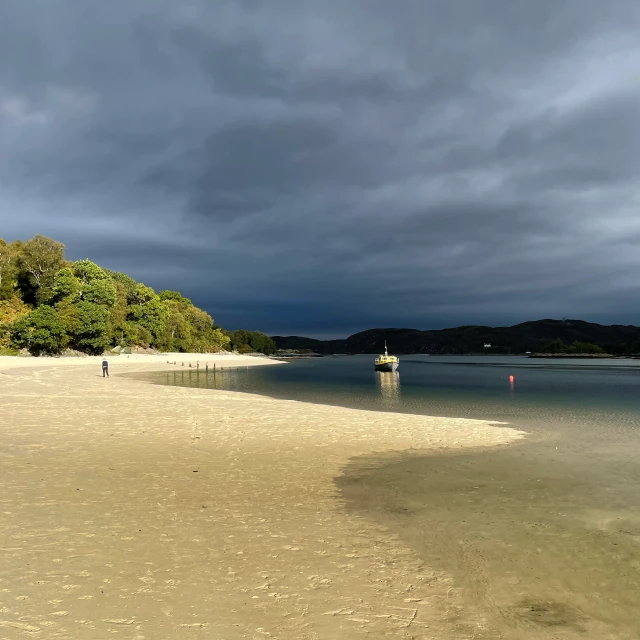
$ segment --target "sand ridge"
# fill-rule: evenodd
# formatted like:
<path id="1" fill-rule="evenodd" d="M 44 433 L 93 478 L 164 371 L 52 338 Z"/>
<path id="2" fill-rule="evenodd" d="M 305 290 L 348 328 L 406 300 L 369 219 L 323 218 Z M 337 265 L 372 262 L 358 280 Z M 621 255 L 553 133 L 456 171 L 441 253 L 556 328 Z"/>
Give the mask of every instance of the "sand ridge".
<path id="1" fill-rule="evenodd" d="M 119 637 L 140 640 L 171 638 L 316 640 L 358 638 L 473 638 L 483 622 L 459 609 L 451 578 L 426 566 L 387 529 L 344 511 L 334 481 L 352 457 L 379 452 L 505 444 L 525 434 L 483 421 L 368 412 L 229 392 L 156 386 L 117 375 L 123 372 L 173 369 L 166 361 L 205 362 L 203 356 L 138 356 L 110 358 L 112 378 L 101 378 L 99 359 L 0 359 L 0 639 L 28 637 L 83 640 Z M 251 366 L 275 362 L 249 357 L 217 356 L 217 366 Z"/>

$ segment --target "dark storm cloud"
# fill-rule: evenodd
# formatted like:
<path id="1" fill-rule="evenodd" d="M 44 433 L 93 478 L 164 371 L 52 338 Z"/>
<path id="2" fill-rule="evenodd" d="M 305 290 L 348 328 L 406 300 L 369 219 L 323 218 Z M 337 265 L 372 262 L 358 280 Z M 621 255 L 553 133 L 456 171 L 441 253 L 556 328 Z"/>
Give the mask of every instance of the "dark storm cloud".
<path id="1" fill-rule="evenodd" d="M 112 269 L 124 270 L 158 288 L 178 288 L 225 324 L 285 333 L 336 335 L 376 325 L 429 327 L 472 322 L 507 323 L 547 316 L 571 316 L 604 321 L 637 322 L 639 271 L 640 77 L 640 9 L 634 1 L 554 0 L 499 2 L 495 0 L 408 0 L 396 6 L 385 1 L 255 2 L 50 0 L 30 3 L 0 3 L 0 235 L 8 239 L 42 233 L 64 240 L 72 258 L 88 257 Z"/>

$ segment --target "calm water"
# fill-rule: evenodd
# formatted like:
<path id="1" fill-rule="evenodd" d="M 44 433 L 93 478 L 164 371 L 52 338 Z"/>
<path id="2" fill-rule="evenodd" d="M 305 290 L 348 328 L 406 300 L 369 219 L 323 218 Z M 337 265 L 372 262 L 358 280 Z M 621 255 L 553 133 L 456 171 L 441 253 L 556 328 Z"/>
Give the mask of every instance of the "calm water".
<path id="1" fill-rule="evenodd" d="M 353 460 L 336 481 L 348 509 L 384 524 L 418 552 L 430 566 L 452 573 L 460 590 L 461 606 L 450 622 L 452 638 L 587 638 L 640 639 L 640 361 L 608 360 L 542 360 L 502 357 L 479 358 L 418 356 L 402 358 L 397 374 L 373 372 L 370 355 L 291 362 L 284 366 L 210 372 L 175 367 L 167 373 L 153 375 L 153 383 L 215 388 L 375 410 L 490 419 L 509 422 L 530 432 L 528 442 L 500 449 L 424 455 L 364 456 Z"/>
<path id="2" fill-rule="evenodd" d="M 291 361 L 282 366 L 203 371 L 177 366 L 164 373 L 153 374 L 151 379 L 160 384 L 238 391 L 299 400 L 374 410 L 506 420 L 550 426 L 544 420 L 561 421 L 581 418 L 592 421 L 615 413 L 622 422 L 635 420 L 640 413 L 640 360 L 549 360 L 518 357 L 462 357 L 408 356 L 402 359 L 399 371 L 394 374 L 374 372 L 371 355 Z"/>

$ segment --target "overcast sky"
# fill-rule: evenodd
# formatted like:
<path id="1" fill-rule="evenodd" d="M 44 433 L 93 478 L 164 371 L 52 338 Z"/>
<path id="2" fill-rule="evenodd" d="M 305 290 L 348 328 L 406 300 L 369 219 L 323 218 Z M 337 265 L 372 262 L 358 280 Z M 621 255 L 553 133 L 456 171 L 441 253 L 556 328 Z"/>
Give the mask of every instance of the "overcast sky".
<path id="1" fill-rule="evenodd" d="M 228 328 L 260 329 L 269 333 L 340 337 L 365 328 L 388 326 L 435 328 L 465 324 L 507 324 L 550 316 L 640 324 L 640 3 L 636 0 L 245 0 L 3 0 L 0 4 L 0 236 L 9 241 L 40 233 L 65 242 L 70 259 L 86 257 L 108 268 L 123 271 L 156 288 L 177 288 Z"/>

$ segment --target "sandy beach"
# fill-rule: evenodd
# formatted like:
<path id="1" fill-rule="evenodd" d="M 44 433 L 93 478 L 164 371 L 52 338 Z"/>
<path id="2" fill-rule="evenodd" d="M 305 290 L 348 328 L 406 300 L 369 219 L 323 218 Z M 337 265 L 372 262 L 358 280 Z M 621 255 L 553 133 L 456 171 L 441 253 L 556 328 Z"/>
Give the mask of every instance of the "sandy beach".
<path id="1" fill-rule="evenodd" d="M 310 404 L 228 392 L 156 386 L 119 375 L 130 372 L 171 370 L 198 361 L 219 366 L 289 366 L 258 357 L 176 355 L 110 357 L 111 379 L 102 379 L 99 358 L 0 358 L 0 638 L 161 640 L 166 638 L 316 640 L 367 638 L 482 638 L 483 620 L 464 610 L 451 577 L 426 565 L 393 533 L 379 525 L 345 511 L 334 480 L 355 456 L 419 450 L 503 445 L 524 436 L 523 432 L 483 421 L 381 413 Z"/>

